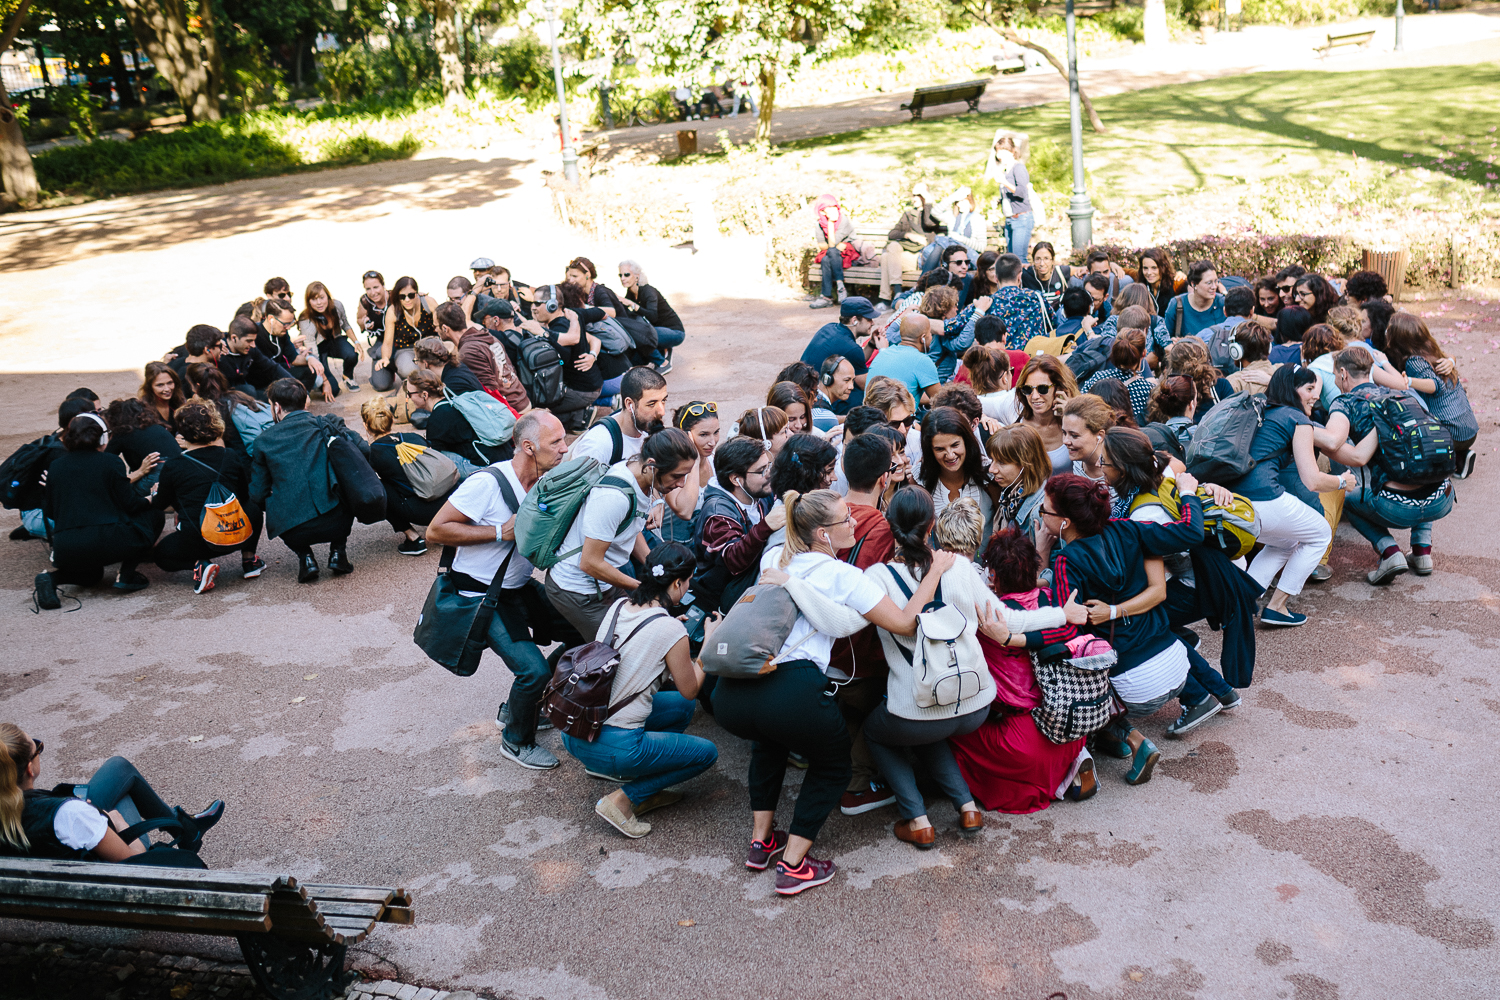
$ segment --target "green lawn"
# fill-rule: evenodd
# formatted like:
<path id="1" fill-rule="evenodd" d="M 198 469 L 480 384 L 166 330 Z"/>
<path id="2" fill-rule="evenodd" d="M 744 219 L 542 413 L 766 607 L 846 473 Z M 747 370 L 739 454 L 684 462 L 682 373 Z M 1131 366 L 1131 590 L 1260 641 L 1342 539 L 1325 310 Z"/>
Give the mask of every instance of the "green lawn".
<path id="1" fill-rule="evenodd" d="M 1500 101 L 1500 64 L 1480 64 L 1348 73 L 1301 71 L 1254 74 L 1132 92 L 1103 98 L 1094 103 L 1110 132 L 1097 136 L 1084 124 L 1085 157 L 1094 187 L 1114 198 L 1132 200 L 1191 190 L 1229 180 L 1262 180 L 1291 175 L 1315 178 L 1358 157 L 1396 167 L 1421 167 L 1436 172 L 1416 186 L 1420 200 L 1442 202 L 1463 193 L 1472 208 L 1476 184 L 1480 192 L 1500 174 Z M 826 167 L 839 170 L 841 157 L 867 168 L 873 156 L 907 165 L 921 155 L 941 171 L 962 175 L 981 167 L 993 130 L 1002 126 L 1029 132 L 1033 141 L 1050 139 L 1068 148 L 1068 107 L 1061 102 L 1029 108 L 877 128 L 785 144 L 782 149 L 818 150 L 829 157 Z"/>

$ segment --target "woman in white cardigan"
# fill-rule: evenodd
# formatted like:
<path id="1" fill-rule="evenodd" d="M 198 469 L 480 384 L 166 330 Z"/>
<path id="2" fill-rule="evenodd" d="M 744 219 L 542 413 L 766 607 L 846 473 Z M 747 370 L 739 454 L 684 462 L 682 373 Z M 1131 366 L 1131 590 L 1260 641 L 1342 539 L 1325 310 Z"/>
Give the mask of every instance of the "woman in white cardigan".
<path id="1" fill-rule="evenodd" d="M 1021 612 L 1005 608 L 990 591 L 973 562 L 961 557 L 945 570 L 927 544 L 936 518 L 930 494 L 914 485 L 896 493 L 885 513 L 896 544 L 896 560 L 867 568 L 865 576 L 898 602 L 939 576 L 937 599 L 962 614 L 966 622 L 956 648 L 974 654 L 973 672 L 957 704 L 922 706 L 918 704 L 915 664 L 923 662 L 916 638 L 879 630 L 889 671 L 886 700 L 867 717 L 863 731 L 872 757 L 895 796 L 903 819 L 894 825 L 895 837 L 924 850 L 932 848 L 936 836 L 917 783 L 913 760 L 950 799 L 959 815 L 959 834 L 976 836 L 985 824 L 947 740 L 976 731 L 986 720 L 997 689 L 975 638 L 978 630 L 1002 645 L 1025 646 L 1024 632 L 1063 625 L 1066 615 L 1060 607 Z"/>
<path id="2" fill-rule="evenodd" d="M 806 854 L 829 814 L 837 807 L 851 777 L 850 737 L 833 695 L 837 679 L 828 673 L 833 640 L 856 632 L 868 622 L 903 635 L 915 633 L 917 611 L 932 598 L 938 580 L 922 585 L 911 599 L 892 600 L 855 567 L 836 558 L 835 553 L 854 544 L 853 519 L 843 498 L 828 489 L 801 494 L 790 490 L 783 496 L 787 543 L 763 556 L 761 583 L 785 586 L 800 613 L 773 662 L 775 670 L 755 679 L 720 678 L 711 695 L 715 718 L 728 732 L 752 742 L 748 782 L 753 821 L 752 839 L 745 864 L 753 870 L 764 870 L 780 855 L 776 868 L 776 892 L 789 896 L 831 880 L 836 870 L 833 863 Z M 775 810 L 781 794 L 788 752 L 799 753 L 809 762 L 788 831 L 774 829 Z M 938 555 L 937 573 L 953 562 L 952 555 Z"/>

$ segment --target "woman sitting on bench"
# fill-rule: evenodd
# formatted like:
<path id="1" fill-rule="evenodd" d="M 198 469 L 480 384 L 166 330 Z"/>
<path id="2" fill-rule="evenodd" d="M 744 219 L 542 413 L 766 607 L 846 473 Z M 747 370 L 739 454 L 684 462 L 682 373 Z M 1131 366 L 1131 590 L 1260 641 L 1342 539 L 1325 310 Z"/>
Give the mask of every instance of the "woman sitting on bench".
<path id="1" fill-rule="evenodd" d="M 148 851 L 149 839 L 145 832 L 126 841 L 119 835 L 145 820 L 166 820 L 183 831 L 177 845 L 195 851 L 202 835 L 222 817 L 224 803 L 218 799 L 197 815 L 167 806 L 134 767 L 122 757 L 111 757 L 92 776 L 87 785 L 59 785 L 47 792 L 33 787 L 41 771 L 42 740 L 34 740 L 13 723 L 0 723 L 0 855 L 41 857 L 55 859 L 125 862 Z"/>

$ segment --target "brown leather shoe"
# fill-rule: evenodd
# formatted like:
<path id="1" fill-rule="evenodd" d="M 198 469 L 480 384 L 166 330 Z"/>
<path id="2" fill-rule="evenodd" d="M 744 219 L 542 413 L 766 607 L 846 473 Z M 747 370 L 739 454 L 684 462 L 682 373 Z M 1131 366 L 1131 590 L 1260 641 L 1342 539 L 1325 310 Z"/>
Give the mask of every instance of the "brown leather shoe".
<path id="1" fill-rule="evenodd" d="M 908 820 L 897 821 L 894 827 L 894 834 L 898 839 L 911 844 L 921 850 L 930 850 L 934 846 L 935 828 L 931 826 L 913 831 Z"/>
<path id="2" fill-rule="evenodd" d="M 958 833 L 962 836 L 974 836 L 980 833 L 984 825 L 983 813 L 977 810 L 965 810 L 960 814 L 959 827 Z"/>

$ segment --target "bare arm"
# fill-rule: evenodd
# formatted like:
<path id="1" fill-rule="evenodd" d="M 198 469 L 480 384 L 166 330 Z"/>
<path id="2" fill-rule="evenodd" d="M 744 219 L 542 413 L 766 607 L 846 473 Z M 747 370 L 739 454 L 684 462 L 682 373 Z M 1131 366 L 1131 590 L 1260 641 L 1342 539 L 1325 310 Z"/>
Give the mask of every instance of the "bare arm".
<path id="1" fill-rule="evenodd" d="M 446 546 L 460 546 L 484 544 L 500 540 L 513 540 L 514 516 L 507 521 L 503 528 L 497 531 L 496 527 L 475 525 L 449 502 L 444 504 L 427 528 L 426 538 L 433 543 Z"/>
<path id="2" fill-rule="evenodd" d="M 382 342 L 381 357 L 377 363 L 378 367 L 390 367 L 394 370 L 393 352 L 392 350 L 394 339 L 396 320 L 396 314 L 401 306 L 397 305 L 393 308 L 387 308 L 384 318 L 385 333 Z"/>
<path id="3" fill-rule="evenodd" d="M 1344 477 L 1325 474 L 1318 470 L 1314 447 L 1313 432 L 1310 426 L 1303 425 L 1296 428 L 1293 438 L 1292 449 L 1299 475 L 1305 487 L 1313 492 L 1320 493 L 1344 489 Z"/>
<path id="4" fill-rule="evenodd" d="M 608 540 L 601 539 L 585 538 L 580 558 L 580 569 L 587 575 L 606 585 L 617 586 L 631 591 L 638 586 L 638 581 L 610 565 L 605 558 L 610 544 Z M 644 544 L 642 538 L 637 536 L 637 546 Z"/>
<path id="5" fill-rule="evenodd" d="M 1161 558 L 1151 557 L 1143 561 L 1147 577 L 1147 587 L 1138 594 L 1115 606 L 1119 617 L 1141 614 L 1163 602 L 1166 597 L 1166 582 L 1164 562 Z M 1085 603 L 1089 610 L 1089 622 L 1094 625 L 1104 624 L 1111 620 L 1110 605 L 1100 600 L 1090 600 Z"/>
<path id="6" fill-rule="evenodd" d="M 700 489 L 700 470 L 703 463 L 701 455 L 681 485 L 666 496 L 666 503 L 681 520 L 691 520 L 695 512 Z"/>
<path id="7" fill-rule="evenodd" d="M 684 698 L 690 699 L 696 697 L 700 689 L 704 676 L 700 663 L 691 658 L 689 650 L 689 641 L 685 635 L 675 643 L 667 653 L 665 657 L 666 666 L 674 681 L 678 691 Z"/>

